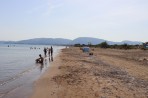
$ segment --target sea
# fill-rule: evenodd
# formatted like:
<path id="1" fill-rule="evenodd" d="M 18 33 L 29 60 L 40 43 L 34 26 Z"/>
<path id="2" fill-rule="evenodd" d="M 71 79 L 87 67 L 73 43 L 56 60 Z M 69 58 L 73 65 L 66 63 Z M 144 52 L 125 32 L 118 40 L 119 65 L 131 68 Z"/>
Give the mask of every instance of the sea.
<path id="1" fill-rule="evenodd" d="M 44 56 L 43 48 L 44 49 L 45 47 L 50 49 L 51 45 L 31 45 L 13 44 L 0 44 L 0 98 L 28 98 L 29 96 L 32 92 L 34 82 L 47 70 L 52 63 L 52 61 L 49 61 L 49 56 Z M 66 48 L 63 46 L 52 46 L 53 48 L 53 63 L 54 61 L 55 56 L 56 56 L 60 53 L 61 49 Z M 37 64 L 35 61 L 35 59 L 39 58 L 39 54 L 41 54 L 45 59 L 44 64 Z"/>

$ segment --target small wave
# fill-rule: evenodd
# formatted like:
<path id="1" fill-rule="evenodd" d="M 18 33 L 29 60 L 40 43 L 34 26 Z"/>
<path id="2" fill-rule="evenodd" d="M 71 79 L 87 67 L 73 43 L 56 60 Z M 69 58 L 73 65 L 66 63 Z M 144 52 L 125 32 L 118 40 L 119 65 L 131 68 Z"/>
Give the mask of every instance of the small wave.
<path id="1" fill-rule="evenodd" d="M 20 73 L 14 76 L 7 79 L 3 81 L 0 81 L 0 85 L 2 86 L 8 83 L 17 79 L 30 72 L 35 68 L 37 67 L 35 66 L 33 67 L 23 71 Z"/>

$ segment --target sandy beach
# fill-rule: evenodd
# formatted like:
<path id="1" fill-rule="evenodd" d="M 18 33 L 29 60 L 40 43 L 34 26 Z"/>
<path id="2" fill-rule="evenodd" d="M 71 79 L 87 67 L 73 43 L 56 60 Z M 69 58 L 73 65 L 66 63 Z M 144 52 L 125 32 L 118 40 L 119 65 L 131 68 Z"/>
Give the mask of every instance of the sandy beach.
<path id="1" fill-rule="evenodd" d="M 34 86 L 34 90 L 32 95 L 31 98 L 148 98 L 148 53 L 147 51 L 139 50 L 124 50 L 110 49 L 106 49 L 94 48 L 92 57 L 88 53 L 83 53 L 81 49 L 79 48 L 72 47 L 70 48 L 63 49 L 61 53 L 56 57 L 47 71 L 42 75 L 40 79 L 35 82 Z"/>

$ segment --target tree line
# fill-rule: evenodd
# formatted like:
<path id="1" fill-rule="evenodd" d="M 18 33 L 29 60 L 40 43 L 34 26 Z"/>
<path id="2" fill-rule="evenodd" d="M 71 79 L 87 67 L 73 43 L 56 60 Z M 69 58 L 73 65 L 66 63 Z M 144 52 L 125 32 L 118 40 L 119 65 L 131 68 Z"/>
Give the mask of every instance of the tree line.
<path id="1" fill-rule="evenodd" d="M 99 44 L 95 45 L 93 45 L 89 42 L 86 46 L 86 44 L 76 44 L 73 46 L 78 47 L 84 47 L 85 46 L 99 48 L 105 48 L 103 49 L 107 48 L 118 49 L 126 49 L 124 50 L 131 49 L 141 49 L 145 50 L 148 48 L 144 46 L 146 46 L 146 43 L 144 43 L 141 45 L 136 44 L 138 45 L 130 45 L 125 43 L 120 45 L 119 44 L 109 45 L 106 41 Z M 148 45 L 148 44 L 147 43 L 147 45 Z"/>

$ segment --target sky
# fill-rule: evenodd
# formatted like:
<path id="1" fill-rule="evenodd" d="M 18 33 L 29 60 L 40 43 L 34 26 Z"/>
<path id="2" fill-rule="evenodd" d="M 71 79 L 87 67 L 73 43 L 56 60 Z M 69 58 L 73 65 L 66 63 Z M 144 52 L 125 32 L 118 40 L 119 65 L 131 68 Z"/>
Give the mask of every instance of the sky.
<path id="1" fill-rule="evenodd" d="M 136 41 L 140 41 L 144 42 L 148 41 L 148 0 L 0 0 L 0 40 L 9 41 L 7 40 L 14 41 L 36 38 L 59 38 L 74 39 L 78 37 L 91 37 L 103 39 L 111 41 L 120 41 L 127 40 Z"/>

